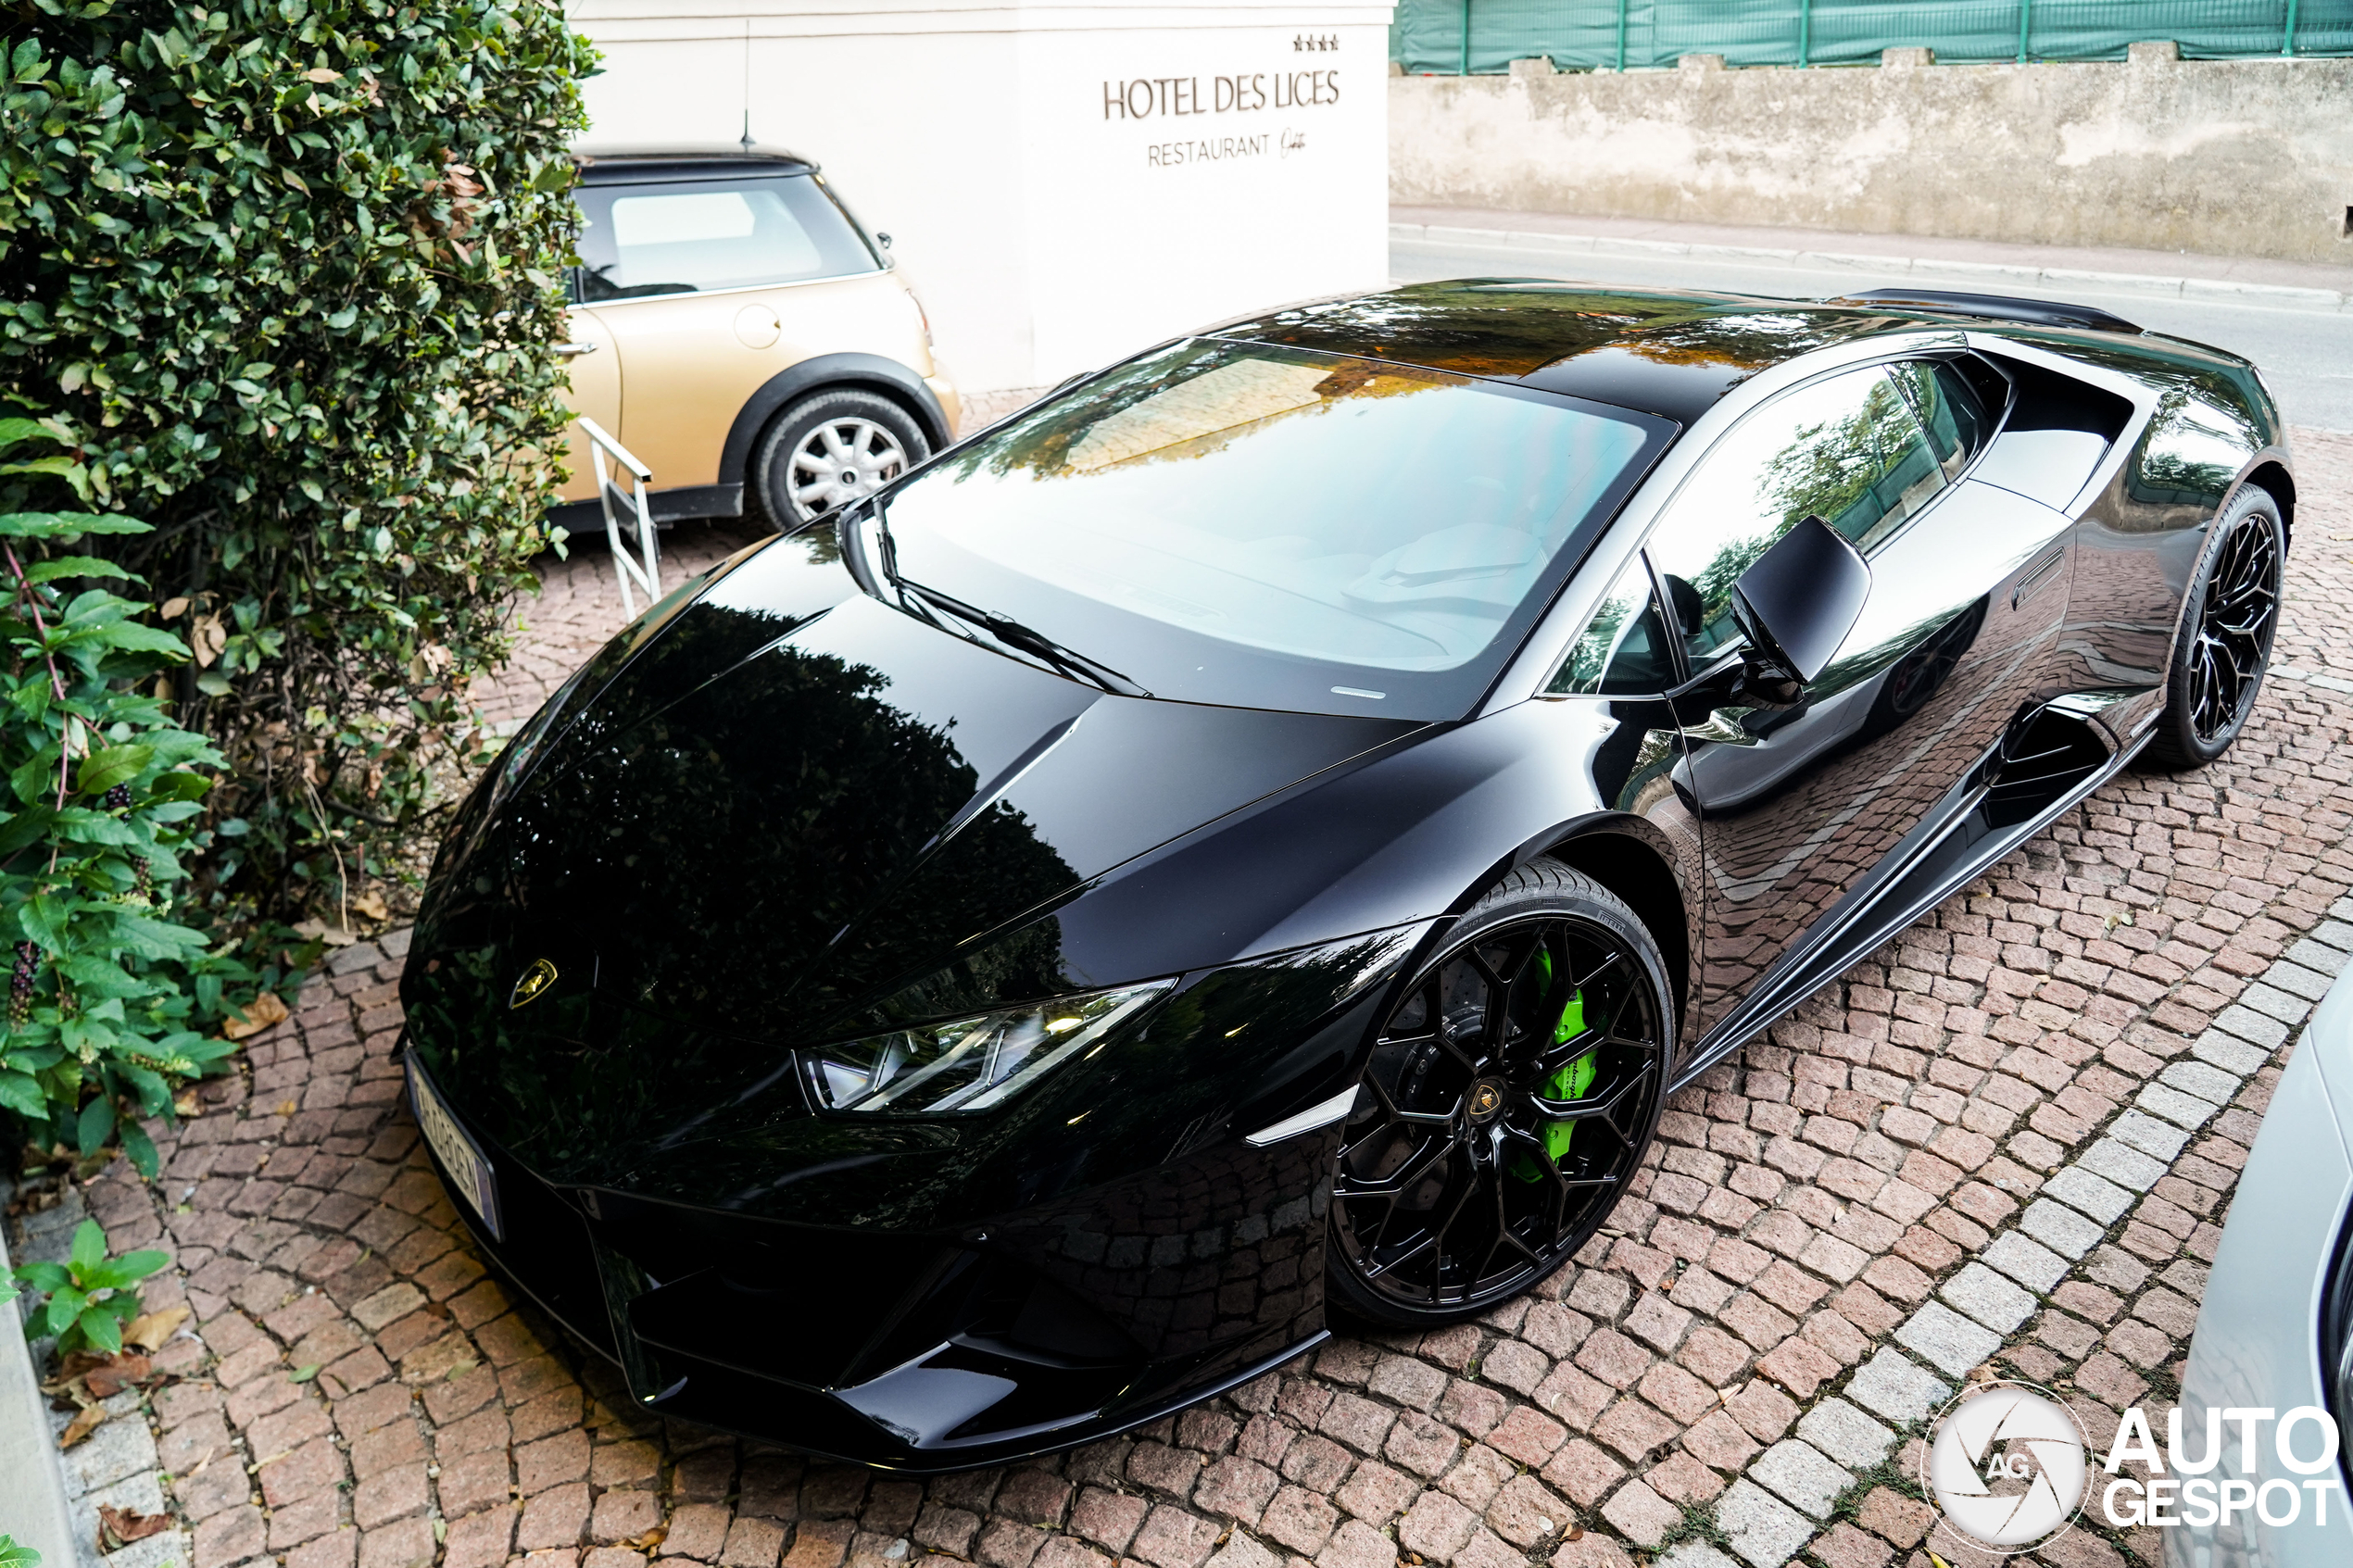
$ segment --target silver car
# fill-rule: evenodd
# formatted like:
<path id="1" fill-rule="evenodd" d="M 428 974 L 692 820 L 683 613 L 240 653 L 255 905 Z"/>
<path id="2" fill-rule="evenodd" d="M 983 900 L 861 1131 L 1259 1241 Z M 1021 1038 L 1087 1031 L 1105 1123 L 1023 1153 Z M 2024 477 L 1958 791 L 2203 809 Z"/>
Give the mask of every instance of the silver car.
<path id="1" fill-rule="evenodd" d="M 2344 1459 L 2353 1438 L 2353 1249 L 2348 1249 L 2347 1219 L 2353 1181 L 2353 968 L 2348 968 L 2315 1010 L 2276 1090 L 2237 1189 L 2195 1330 L 2181 1400 L 2183 1446 L 2192 1456 L 2203 1451 L 2210 1411 L 2221 1418 L 2224 1460 L 2203 1478 L 2249 1483 L 2253 1498 L 2268 1486 L 2280 1515 L 2292 1490 L 2303 1502 L 2290 1523 L 2271 1523 L 2252 1505 L 2232 1510 L 2226 1525 L 2212 1508 L 2196 1510 L 2211 1522 L 2175 1524 L 2162 1530 L 2167 1568 L 2339 1568 L 2353 1562 L 2353 1514 L 2348 1514 Z M 2303 1406 L 2329 1411 L 2341 1436 L 2338 1461 L 2314 1471 L 2325 1435 L 2309 1416 L 2296 1425 L 2290 1448 L 2304 1468 L 2293 1469 L 2278 1449 L 2277 1419 Z M 2239 1412 L 2259 1411 L 2271 1419 L 2259 1424 L 2243 1455 Z M 2316 1481 L 2327 1493 L 2324 1523 L 2313 1504 Z M 2159 1446 L 2167 1433 L 2153 1420 Z"/>

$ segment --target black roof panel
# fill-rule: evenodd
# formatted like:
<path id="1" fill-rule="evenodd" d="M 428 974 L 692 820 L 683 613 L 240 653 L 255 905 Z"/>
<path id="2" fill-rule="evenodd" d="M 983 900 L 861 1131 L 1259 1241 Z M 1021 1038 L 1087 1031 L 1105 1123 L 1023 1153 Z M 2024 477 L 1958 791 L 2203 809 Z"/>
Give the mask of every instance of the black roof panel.
<path id="1" fill-rule="evenodd" d="M 1689 423 L 1741 382 L 1773 365 L 1827 345 L 1919 321 L 1913 313 L 1719 294 L 1579 286 L 1548 280 L 1470 279 L 1422 284 L 1292 307 L 1220 329 L 1217 335 L 1391 359 L 1569 394 Z"/>
<path id="2" fill-rule="evenodd" d="M 765 178 L 814 172 L 815 165 L 800 158 L 773 155 L 724 155 L 698 153 L 687 155 L 583 156 L 583 182 L 594 185 Z"/>

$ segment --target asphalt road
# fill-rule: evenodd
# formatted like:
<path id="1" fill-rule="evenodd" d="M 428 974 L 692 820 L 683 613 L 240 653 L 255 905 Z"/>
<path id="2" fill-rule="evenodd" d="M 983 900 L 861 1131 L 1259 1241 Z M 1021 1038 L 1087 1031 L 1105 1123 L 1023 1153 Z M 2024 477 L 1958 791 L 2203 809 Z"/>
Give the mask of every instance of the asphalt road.
<path id="1" fill-rule="evenodd" d="M 1685 287 L 1813 299 L 1880 286 L 1940 287 L 1986 293 L 2020 293 L 2100 307 L 2153 330 L 2224 347 L 2248 357 L 2261 368 L 2292 425 L 2353 432 L 2353 314 L 2284 306 L 2187 300 L 2126 289 L 2105 290 L 2045 282 L 2013 284 L 1962 273 L 1941 275 L 1923 269 L 1878 275 L 1857 269 L 1818 269 L 1726 258 L 1582 252 L 1553 253 L 1530 245 L 1472 246 L 1398 240 L 1390 245 L 1390 272 L 1401 282 L 1483 275 L 1550 277 L 1613 284 Z"/>

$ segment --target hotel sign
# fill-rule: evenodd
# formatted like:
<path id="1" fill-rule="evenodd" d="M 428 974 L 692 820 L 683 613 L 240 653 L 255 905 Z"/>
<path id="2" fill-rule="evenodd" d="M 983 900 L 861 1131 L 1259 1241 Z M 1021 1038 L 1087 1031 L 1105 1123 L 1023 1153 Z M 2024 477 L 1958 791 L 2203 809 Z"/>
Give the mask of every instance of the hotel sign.
<path id="1" fill-rule="evenodd" d="M 1279 113 L 1288 116 L 1337 107 L 1341 101 L 1340 69 L 1328 68 L 1108 80 L 1101 82 L 1102 120 L 1124 122 L 1165 122 L 1168 132 L 1189 132 L 1144 144 L 1142 150 L 1147 167 L 1170 168 L 1197 163 L 1289 156 L 1307 148 L 1307 131 L 1289 124 L 1274 127 L 1236 125 L 1232 134 L 1208 134 L 1223 127 L 1182 125 L 1183 120 Z M 1300 36 L 1291 42 L 1296 52 L 1337 50 L 1337 36 Z"/>

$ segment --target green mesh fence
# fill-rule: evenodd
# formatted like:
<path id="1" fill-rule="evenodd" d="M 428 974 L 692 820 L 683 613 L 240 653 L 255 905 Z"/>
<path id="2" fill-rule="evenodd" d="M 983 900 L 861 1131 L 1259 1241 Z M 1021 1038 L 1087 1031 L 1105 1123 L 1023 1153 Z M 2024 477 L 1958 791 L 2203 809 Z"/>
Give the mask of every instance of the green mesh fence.
<path id="1" fill-rule="evenodd" d="M 1876 62 L 1884 48 L 1926 45 L 1944 62 L 2122 59 L 2132 42 L 2172 40 L 2192 58 L 2353 54 L 2353 0 L 1400 0 L 1391 31 L 1391 56 L 1410 74 L 1501 73 L 1513 59 L 1549 55 L 1558 69 L 1668 68 L 1686 54 L 1719 54 L 1732 66 L 1822 66 Z"/>

